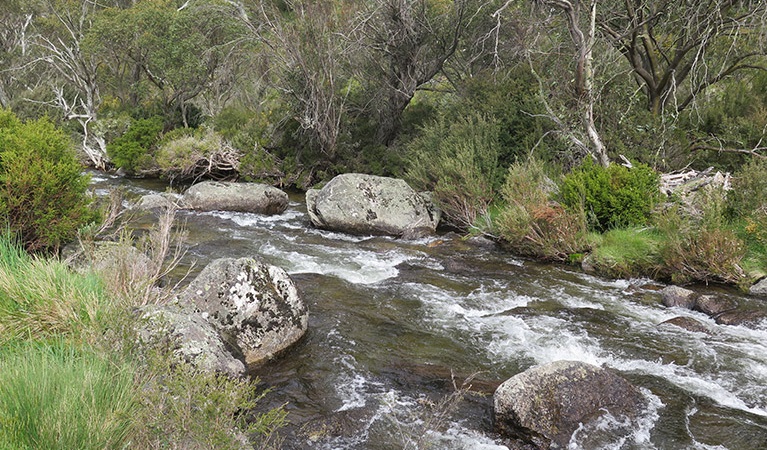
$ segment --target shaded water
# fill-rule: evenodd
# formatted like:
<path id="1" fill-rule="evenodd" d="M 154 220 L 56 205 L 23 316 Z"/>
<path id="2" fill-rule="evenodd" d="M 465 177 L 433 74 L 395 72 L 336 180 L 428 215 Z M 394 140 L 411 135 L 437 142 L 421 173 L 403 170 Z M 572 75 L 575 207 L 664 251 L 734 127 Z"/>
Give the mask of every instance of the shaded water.
<path id="1" fill-rule="evenodd" d="M 605 280 L 567 268 L 517 259 L 490 246 L 468 243 L 445 235 L 413 242 L 379 237 L 358 237 L 311 229 L 301 197 L 293 196 L 288 212 L 270 217 L 236 213 L 180 213 L 190 233 L 186 264 L 196 260 L 198 269 L 217 257 L 256 256 L 286 269 L 294 279 L 311 311 L 308 335 L 284 357 L 254 372 L 272 391 L 260 405 L 264 408 L 285 404 L 292 424 L 282 432 L 285 449 L 392 449 L 397 448 L 506 449 L 491 428 L 491 393 L 500 382 L 536 364 L 563 359 L 583 361 L 612 368 L 641 388 L 651 404 L 638 423 L 622 424 L 608 417 L 589 429 L 578 430 L 570 443 L 572 449 L 711 449 L 750 450 L 767 448 L 767 323 L 759 327 L 719 326 L 701 313 L 661 307 L 657 284 L 646 280 Z M 136 195 L 164 189 L 162 185 L 98 177 L 93 182 L 99 192 L 119 183 Z M 710 335 L 657 324 L 677 316 L 690 316 L 709 325 L 715 331 Z M 456 405 L 439 404 L 471 376 L 471 393 Z"/>

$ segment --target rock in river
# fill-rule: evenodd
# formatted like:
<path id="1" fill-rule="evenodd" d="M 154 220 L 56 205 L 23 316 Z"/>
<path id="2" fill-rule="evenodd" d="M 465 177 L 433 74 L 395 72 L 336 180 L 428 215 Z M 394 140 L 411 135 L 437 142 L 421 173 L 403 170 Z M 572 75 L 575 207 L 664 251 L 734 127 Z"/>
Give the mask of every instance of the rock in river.
<path id="1" fill-rule="evenodd" d="M 636 418 L 646 405 L 644 398 L 639 390 L 624 379 L 605 369 L 582 362 L 570 361 L 558 361 L 534 367 L 511 378 L 500 385 L 494 395 L 494 421 L 497 431 L 504 435 L 521 441 L 535 449 L 566 448 L 572 435 L 581 424 L 586 424 L 608 412 L 616 417 Z"/>
<path id="2" fill-rule="evenodd" d="M 430 234 L 435 231 L 439 221 L 440 215 L 428 197 L 413 190 L 404 180 L 370 175 L 349 173 L 336 176 L 320 190 L 309 190 L 306 194 L 306 204 L 312 224 L 319 228 L 356 234 L 381 234 L 412 238 Z"/>
<path id="3" fill-rule="evenodd" d="M 244 363 L 235 357 L 229 350 L 214 327 L 199 314 L 172 304 L 163 307 L 149 306 L 142 309 L 140 317 L 139 328 L 140 342 L 146 346 L 160 348 L 169 348 L 175 357 L 182 361 L 190 364 L 203 371 L 223 373 L 231 377 L 236 378 L 244 376 L 246 369 Z"/>
<path id="4" fill-rule="evenodd" d="M 209 320 L 229 344 L 241 351 L 247 364 L 255 364 L 268 360 L 298 341 L 306 332 L 308 324 L 308 311 L 293 282 L 284 270 L 250 258 L 223 258 L 211 262 L 179 297 L 180 304 L 193 306 Z"/>
<path id="5" fill-rule="evenodd" d="M 206 181 L 191 186 L 183 195 L 180 202 L 183 207 L 200 211 L 212 211 L 217 210 L 266 214 L 280 214 L 286 210 L 288 203 L 288 195 L 281 190 L 271 186 L 255 183 L 239 183 Z"/>

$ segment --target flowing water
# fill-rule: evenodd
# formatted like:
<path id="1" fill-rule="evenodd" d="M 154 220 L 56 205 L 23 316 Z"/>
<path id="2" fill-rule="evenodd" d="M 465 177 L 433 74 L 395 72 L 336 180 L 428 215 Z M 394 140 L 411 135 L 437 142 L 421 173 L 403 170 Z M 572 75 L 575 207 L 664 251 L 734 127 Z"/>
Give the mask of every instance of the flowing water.
<path id="1" fill-rule="evenodd" d="M 185 264 L 195 261 L 198 270 L 214 258 L 256 256 L 290 272 L 311 312 L 307 336 L 284 356 L 253 372 L 271 391 L 259 405 L 264 409 L 285 404 L 291 424 L 282 431 L 282 449 L 506 449 L 501 439 L 492 433 L 492 392 L 500 382 L 534 365 L 563 359 L 583 361 L 612 368 L 640 388 L 650 404 L 637 423 L 625 424 L 610 417 L 573 434 L 570 449 L 767 449 L 767 324 L 754 328 L 717 325 L 704 314 L 660 306 L 659 285 L 647 280 L 606 280 L 566 267 L 541 264 L 513 257 L 487 244 L 466 242 L 447 234 L 417 241 L 347 235 L 313 229 L 309 224 L 301 196 L 295 194 L 286 213 L 270 217 L 238 213 L 178 213 L 190 232 Z M 97 174 L 93 183 L 99 194 L 118 184 L 134 195 L 164 190 L 160 184 L 108 178 Z M 659 323 L 677 316 L 690 316 L 711 326 L 711 335 Z M 463 397 L 454 394 L 467 379 L 471 386 Z M 760 302 L 739 297 L 739 302 Z"/>

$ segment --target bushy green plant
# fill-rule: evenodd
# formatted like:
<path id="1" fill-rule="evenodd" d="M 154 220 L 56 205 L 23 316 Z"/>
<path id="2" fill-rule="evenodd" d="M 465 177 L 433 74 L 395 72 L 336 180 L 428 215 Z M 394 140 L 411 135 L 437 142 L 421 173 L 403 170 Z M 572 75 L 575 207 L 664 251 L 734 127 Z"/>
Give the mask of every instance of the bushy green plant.
<path id="1" fill-rule="evenodd" d="M 286 413 L 283 408 L 276 408 L 257 416 L 252 421 L 244 412 L 253 410 L 257 403 L 267 392 L 257 390 L 257 380 L 229 378 L 225 375 L 201 372 L 188 364 L 169 364 L 174 359 L 158 354 L 148 362 L 151 378 L 144 388 L 140 399 L 142 406 L 137 413 L 136 421 L 140 425 L 134 439 L 135 448 L 223 449 L 239 450 L 243 448 L 249 434 L 254 433 L 263 441 L 273 439 L 275 430 L 285 423 Z"/>
<path id="2" fill-rule="evenodd" d="M 433 191 L 433 198 L 444 214 L 445 220 L 462 229 L 470 229 L 478 217 L 486 213 L 495 196 L 495 191 L 500 185 L 498 158 L 500 150 L 499 137 L 499 128 L 495 122 L 481 116 L 474 116 L 450 122 L 443 117 L 424 127 L 420 135 L 407 146 L 411 158 L 406 177 L 417 188 Z"/>
<path id="3" fill-rule="evenodd" d="M 495 228 L 508 247 L 515 253 L 552 260 L 565 261 L 572 254 L 582 252 L 587 249 L 585 217 L 580 212 L 567 210 L 557 203 L 549 199 L 558 187 L 547 175 L 541 162 L 531 158 L 527 161 L 513 164 L 509 169 L 502 193 L 505 204 L 495 221 Z"/>
<path id="4" fill-rule="evenodd" d="M 223 141 L 220 135 L 209 129 L 199 129 L 196 133 L 186 134 L 165 138 L 155 154 L 155 160 L 163 176 L 173 180 L 192 180 L 207 177 L 218 178 L 235 177 L 240 161 L 240 153 Z"/>
<path id="5" fill-rule="evenodd" d="M 72 145 L 68 138 L 47 119 L 22 122 L 10 111 L 0 110 L 0 216 L 5 220 L 10 231 L 18 234 L 25 248 L 32 251 L 53 249 L 73 238 L 78 227 L 95 219 L 94 214 L 88 207 L 89 199 L 86 195 L 88 177 L 84 175 L 75 157 Z"/>
<path id="6" fill-rule="evenodd" d="M 642 226 L 648 223 L 654 206 L 659 202 L 661 194 L 659 188 L 659 175 L 648 166 L 636 163 L 631 169 L 615 163 L 606 168 L 595 163 L 588 158 L 581 166 L 565 176 L 561 188 L 561 200 L 571 209 L 583 208 L 586 212 L 590 229 L 602 232 L 615 227 Z"/>
<path id="7" fill-rule="evenodd" d="M 4 347 L 0 353 L 0 448 L 21 449 L 100 450 L 114 448 L 125 448 L 128 443 L 138 405 L 134 388 L 133 371 L 128 367 L 113 362 L 88 350 L 78 349 L 65 342 L 52 344 L 24 343 Z"/>
<path id="8" fill-rule="evenodd" d="M 163 130 L 163 119 L 157 116 L 149 118 L 136 120 L 132 122 L 124 134 L 110 142 L 107 146 L 107 153 L 111 161 L 117 166 L 129 172 L 134 173 L 146 167 L 151 163 L 154 147 L 158 141 Z"/>

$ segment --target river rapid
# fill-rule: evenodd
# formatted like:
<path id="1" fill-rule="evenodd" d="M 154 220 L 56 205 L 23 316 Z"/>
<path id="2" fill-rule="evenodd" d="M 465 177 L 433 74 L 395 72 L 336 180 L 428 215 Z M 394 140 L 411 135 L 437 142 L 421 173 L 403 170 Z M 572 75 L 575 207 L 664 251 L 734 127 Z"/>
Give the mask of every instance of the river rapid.
<path id="1" fill-rule="evenodd" d="M 640 388 L 650 404 L 638 423 L 629 427 L 610 417 L 574 433 L 569 449 L 767 449 L 767 322 L 755 328 L 718 325 L 702 313 L 662 307 L 657 283 L 645 279 L 609 280 L 585 274 L 576 269 L 515 258 L 484 241 L 465 241 L 448 234 L 412 241 L 320 231 L 310 227 L 302 196 L 295 194 L 286 213 L 276 216 L 221 212 L 203 213 L 179 212 L 177 218 L 185 222 L 189 235 L 183 265 L 199 269 L 219 257 L 256 257 L 289 271 L 310 310 L 309 331 L 303 340 L 280 359 L 252 371 L 270 391 L 258 406 L 262 410 L 285 404 L 291 424 L 281 431 L 283 449 L 507 449 L 502 440 L 492 433 L 492 393 L 499 383 L 534 365 L 559 360 L 577 360 L 611 368 Z M 93 186 L 98 196 L 119 185 L 131 196 L 165 191 L 166 186 L 158 182 L 121 179 L 94 173 Z M 710 335 L 659 323 L 678 316 L 691 316 L 714 330 Z M 764 307 L 762 303 L 724 290 L 723 294 Z"/>

